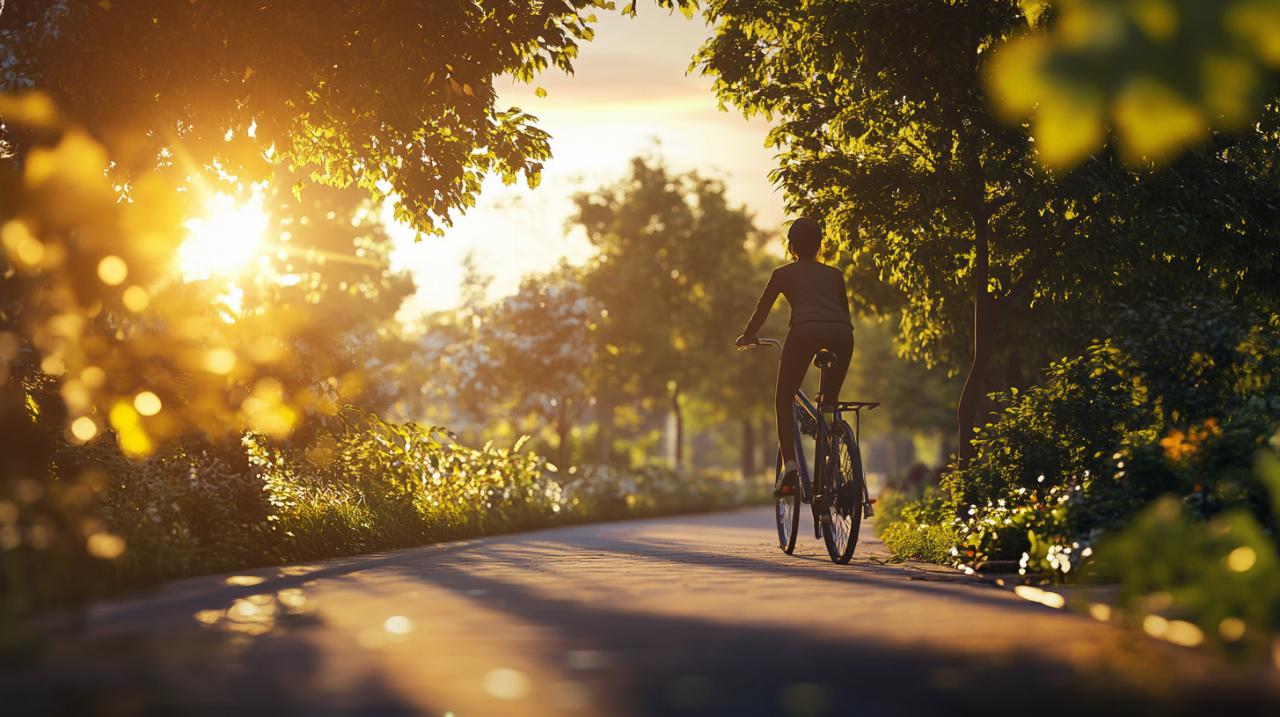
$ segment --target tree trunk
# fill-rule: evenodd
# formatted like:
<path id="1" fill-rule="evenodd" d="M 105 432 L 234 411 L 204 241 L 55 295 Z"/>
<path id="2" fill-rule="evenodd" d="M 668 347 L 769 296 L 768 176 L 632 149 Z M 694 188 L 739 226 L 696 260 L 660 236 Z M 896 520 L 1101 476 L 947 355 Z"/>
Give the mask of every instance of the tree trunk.
<path id="1" fill-rule="evenodd" d="M 990 362 L 994 346 L 996 302 L 988 290 L 989 269 L 990 233 L 987 215 L 983 209 L 972 212 L 975 230 L 975 261 L 972 279 L 974 296 L 973 333 L 973 359 L 957 406 L 958 428 L 957 443 L 958 463 L 961 468 L 966 467 L 977 453 L 971 439 L 977 426 L 984 396 L 984 381 Z"/>
<path id="2" fill-rule="evenodd" d="M 672 409 L 675 420 L 675 435 L 673 455 L 673 462 L 674 466 L 677 470 L 683 467 L 684 459 L 684 432 L 682 408 L 680 399 L 681 395 L 678 385 L 672 392 Z"/>
<path id="3" fill-rule="evenodd" d="M 756 470 L 755 424 L 750 418 L 742 418 L 741 423 L 741 470 L 744 478 L 754 477 Z"/>

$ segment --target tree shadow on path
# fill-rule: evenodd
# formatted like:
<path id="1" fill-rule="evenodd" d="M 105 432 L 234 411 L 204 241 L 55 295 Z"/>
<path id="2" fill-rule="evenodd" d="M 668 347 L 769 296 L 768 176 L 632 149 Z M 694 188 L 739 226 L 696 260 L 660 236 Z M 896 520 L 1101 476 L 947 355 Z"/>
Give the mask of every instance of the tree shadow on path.
<path id="1" fill-rule="evenodd" d="M 416 591 L 480 616 L 498 615 L 541 639 L 507 640 L 500 631 L 486 630 L 466 638 L 492 642 L 496 653 L 515 648 L 580 691 L 584 701 L 577 709 L 541 713 L 601 715 L 837 715 L 1148 714 L 1171 715 L 1261 714 L 1273 712 L 1280 702 L 1264 683 L 1217 673 L 1193 680 L 1166 670 L 1170 651 L 1134 635 L 1101 662 L 1094 653 L 1051 657 L 1052 649 L 962 650 L 881 638 L 826 634 L 806 618 L 804 601 L 794 601 L 792 616 L 776 625 L 742 612 L 732 582 L 745 579 L 847 586 L 852 598 L 865 589 L 885 590 L 896 601 L 951 599 L 976 609 L 998 608 L 1012 620 L 1046 614 L 1039 608 L 983 587 L 906 580 L 900 568 L 867 564 L 841 567 L 770 554 L 746 555 L 742 544 L 727 552 L 661 534 L 671 528 L 740 528 L 743 516 L 648 521 L 635 527 L 590 526 L 460 542 L 304 566 L 248 571 L 263 581 L 251 586 L 228 585 L 222 577 L 199 578 L 172 584 L 148 596 L 99 605 L 86 632 L 63 634 L 36 666 L 0 676 L 0 712 L 6 715 L 227 714 L 444 714 L 430 706 L 444 699 L 432 693 L 401 694 L 405 675 L 431 685 L 425 664 L 398 664 L 396 681 L 375 661 L 361 661 L 317 639 L 338 630 L 312 613 L 281 615 L 260 635 L 211 630 L 192 619 L 203 611 L 225 612 L 252 596 L 323 586 L 337 610 L 348 591 L 384 606 L 408 605 Z M 700 598 L 698 611 L 648 610 L 628 602 L 625 590 L 609 590 L 610 574 L 632 575 L 641 589 L 671 600 Z M 342 685 L 316 685 L 334 661 L 356 664 Z M 579 588 L 599 589 L 604 599 L 585 598 L 567 579 Z M 1060 616 L 1099 630 L 1083 618 Z"/>

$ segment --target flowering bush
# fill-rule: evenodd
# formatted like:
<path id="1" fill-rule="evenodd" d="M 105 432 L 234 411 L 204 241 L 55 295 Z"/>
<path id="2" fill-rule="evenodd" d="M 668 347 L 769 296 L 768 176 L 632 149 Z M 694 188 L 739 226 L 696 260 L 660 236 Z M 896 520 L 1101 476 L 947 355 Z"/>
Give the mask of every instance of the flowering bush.
<path id="1" fill-rule="evenodd" d="M 1223 306 L 1197 314 L 1156 317 L 1150 332 L 1133 332 L 1122 340 L 1096 342 L 1081 356 L 1053 363 L 1040 386 L 996 396 L 1003 410 L 976 435 L 978 455 L 967 467 L 950 471 L 944 478 L 941 497 L 922 507 L 904 528 L 886 527 L 890 548 L 905 535 L 922 533 L 927 526 L 945 527 L 957 542 L 943 562 L 969 565 L 990 561 L 1016 561 L 1022 573 L 1061 577 L 1078 570 L 1103 535 L 1124 529 L 1142 509 L 1167 493 L 1178 497 L 1189 515 L 1204 519 L 1240 509 L 1273 535 L 1277 527 L 1265 487 L 1252 470 L 1253 457 L 1273 433 L 1280 413 L 1280 340 L 1264 329 L 1275 324 Z"/>
<path id="2" fill-rule="evenodd" d="M 949 471 L 942 484 L 957 516 L 974 516 L 985 509 L 1020 506 L 1046 508 L 1053 503 L 1047 491 L 1055 487 L 1071 487 L 1110 469 L 1109 459 L 1125 441 L 1148 442 L 1159 436 L 1160 422 L 1152 410 L 1147 391 L 1130 358 L 1108 341 L 1093 345 L 1085 355 L 1050 364 L 1043 385 L 998 396 L 1003 408 L 993 421 L 980 429 L 975 440 L 978 455 L 966 468 Z"/>
<path id="3" fill-rule="evenodd" d="M 1256 331 L 1232 332 L 1209 326 L 1207 351 L 1177 343 L 1178 360 L 1160 356 L 1154 340 L 1139 341 L 1131 354 L 1109 342 L 1095 344 L 1086 355 L 1052 365 L 1041 387 L 1001 397 L 1006 409 L 979 433 L 979 455 L 967 468 L 950 472 L 941 492 L 886 509 L 881 538 L 896 555 L 951 564 L 970 570 L 987 561 L 1006 561 L 1030 578 L 1102 580 L 1120 586 L 1114 605 L 1093 604 L 1091 614 L 1135 625 L 1154 637 L 1185 645 L 1214 644 L 1238 655 L 1260 656 L 1270 650 L 1280 622 L 1280 436 L 1280 384 L 1273 369 L 1280 347 L 1275 336 L 1265 342 Z"/>

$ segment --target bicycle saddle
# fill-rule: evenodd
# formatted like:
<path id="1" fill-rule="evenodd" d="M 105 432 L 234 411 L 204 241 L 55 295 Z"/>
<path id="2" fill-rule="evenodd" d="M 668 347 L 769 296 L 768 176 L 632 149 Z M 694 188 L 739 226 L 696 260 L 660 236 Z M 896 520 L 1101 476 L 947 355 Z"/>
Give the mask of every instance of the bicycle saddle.
<path id="1" fill-rule="evenodd" d="M 814 366 L 820 369 L 826 369 L 832 367 L 836 360 L 836 356 L 830 351 L 826 349 L 821 349 L 816 354 L 813 362 Z"/>

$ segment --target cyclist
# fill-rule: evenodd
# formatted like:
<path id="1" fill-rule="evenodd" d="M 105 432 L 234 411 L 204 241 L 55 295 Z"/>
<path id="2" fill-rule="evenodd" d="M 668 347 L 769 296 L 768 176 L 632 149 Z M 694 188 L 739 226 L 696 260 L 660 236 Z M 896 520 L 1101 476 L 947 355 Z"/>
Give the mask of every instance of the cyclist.
<path id="1" fill-rule="evenodd" d="M 787 250 L 793 261 L 774 270 L 747 325 L 736 343 L 739 347 L 757 344 L 757 334 L 780 293 L 785 297 L 791 308 L 789 327 L 781 355 L 774 396 L 778 439 L 785 466 L 774 487 L 775 497 L 790 491 L 797 481 L 786 480 L 798 474 L 792 401 L 805 376 L 808 366 L 819 350 L 826 348 L 836 356 L 835 364 L 823 373 L 824 383 L 820 388 L 823 401 L 836 401 L 848 369 L 854 342 L 847 292 L 842 271 L 817 261 L 822 241 L 822 230 L 815 220 L 801 216 L 793 222 L 787 233 Z"/>

